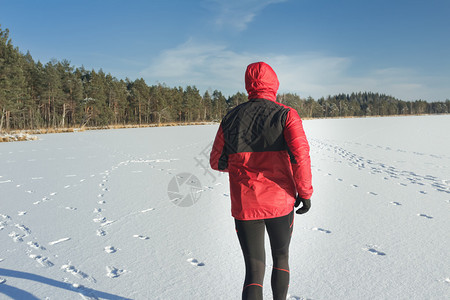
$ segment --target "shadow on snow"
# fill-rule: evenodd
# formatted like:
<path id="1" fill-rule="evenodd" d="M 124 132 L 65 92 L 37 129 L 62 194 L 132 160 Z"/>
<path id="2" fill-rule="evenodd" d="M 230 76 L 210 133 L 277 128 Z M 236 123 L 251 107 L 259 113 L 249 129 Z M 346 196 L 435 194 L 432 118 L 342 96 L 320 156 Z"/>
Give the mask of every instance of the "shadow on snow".
<path id="1" fill-rule="evenodd" d="M 32 274 L 30 273 L 0 268 L 0 276 L 12 277 L 29 280 L 37 282 L 62 289 L 77 293 L 89 297 L 96 297 L 104 299 L 115 300 L 132 300 L 129 298 L 122 297 L 104 292 L 99 291 L 89 288 L 85 287 L 75 288 L 71 284 L 64 282 L 59 281 L 38 275 Z M 14 299 L 39 299 L 39 298 L 26 291 L 20 289 L 9 285 L 5 283 L 0 284 L 0 293 L 10 297 Z"/>

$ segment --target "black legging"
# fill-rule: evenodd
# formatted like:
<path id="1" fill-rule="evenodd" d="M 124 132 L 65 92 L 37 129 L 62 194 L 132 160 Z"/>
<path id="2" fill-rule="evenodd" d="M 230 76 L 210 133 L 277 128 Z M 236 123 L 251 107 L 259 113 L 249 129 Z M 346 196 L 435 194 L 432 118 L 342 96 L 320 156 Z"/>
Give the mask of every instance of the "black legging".
<path id="1" fill-rule="evenodd" d="M 288 261 L 289 253 L 289 246 L 292 234 L 294 214 L 293 211 L 289 214 L 281 217 L 269 219 L 244 221 L 235 219 L 236 230 L 243 253 L 246 267 L 246 275 L 242 295 L 242 299 L 258 300 L 263 298 L 263 291 L 262 287 L 263 283 L 265 268 L 265 255 L 264 240 L 265 230 L 266 228 L 269 236 L 273 261 L 273 265 L 271 283 L 274 300 L 286 299 L 289 283 L 289 265 Z"/>

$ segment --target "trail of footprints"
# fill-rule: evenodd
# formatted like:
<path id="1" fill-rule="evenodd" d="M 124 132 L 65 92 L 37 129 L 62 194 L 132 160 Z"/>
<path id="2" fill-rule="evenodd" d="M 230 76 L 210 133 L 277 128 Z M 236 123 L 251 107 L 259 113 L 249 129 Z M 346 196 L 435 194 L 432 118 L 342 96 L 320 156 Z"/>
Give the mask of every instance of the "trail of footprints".
<path id="1" fill-rule="evenodd" d="M 339 146 L 330 144 L 316 139 L 311 139 L 311 146 L 315 152 L 327 151 L 338 156 L 341 159 L 338 159 L 334 156 L 329 156 L 340 163 L 347 161 L 348 165 L 356 168 L 359 170 L 369 170 L 370 173 L 383 175 L 385 180 L 393 179 L 395 180 L 399 180 L 398 185 L 406 187 L 410 184 L 413 184 L 425 188 L 427 187 L 432 188 L 439 192 L 450 194 L 450 185 L 448 180 L 443 180 L 431 175 L 420 175 L 415 172 L 400 170 L 394 166 L 390 166 L 384 163 L 380 163 L 357 155 Z M 368 144 L 367 147 L 376 147 L 377 149 L 392 150 L 388 147 L 375 146 Z M 419 213 L 417 216 L 429 219 L 433 219 L 433 217 L 428 215 Z M 378 193 L 374 191 L 368 191 L 367 194 L 371 196 L 378 196 Z M 394 206 L 401 206 L 402 204 L 396 201 L 393 201 L 389 203 Z M 425 190 L 421 190 L 418 192 L 424 195 L 429 193 Z M 430 156 L 437 158 L 446 158 L 444 157 L 430 154 Z M 359 185 L 351 184 L 351 188 L 358 188 Z M 340 178 L 336 178 L 337 181 L 344 182 L 344 179 Z M 326 176 L 332 176 L 331 172 L 323 175 Z M 426 154 L 413 152 L 417 155 L 424 155 Z M 321 173 L 322 169 L 315 169 Z M 400 152 L 407 152 L 402 150 L 396 150 Z"/>
<path id="2" fill-rule="evenodd" d="M 37 241 L 32 235 L 32 230 L 25 225 L 17 223 L 9 215 L 0 214 L 0 231 L 9 227 L 19 229 L 11 231 L 8 235 L 14 243 L 24 244 L 23 248 L 25 253 L 30 259 L 34 260 L 39 267 L 50 268 L 56 266 L 47 255 L 51 255 L 48 249 Z M 69 263 L 68 265 L 64 265 L 60 268 L 78 278 L 87 279 L 92 282 L 95 282 L 95 279 L 87 274 L 77 269 Z M 56 244 L 70 240 L 70 238 L 64 238 L 48 243 L 50 247 Z M 58 257 L 58 254 L 53 254 L 53 257 Z M 4 261 L 1 258 L 0 261 Z"/>
<path id="3" fill-rule="evenodd" d="M 387 180 L 391 178 L 401 180 L 398 185 L 407 186 L 409 183 L 423 187 L 430 187 L 439 192 L 450 194 L 450 183 L 448 180 L 444 180 L 432 175 L 422 175 L 415 173 L 417 172 L 401 170 L 393 166 L 391 166 L 381 162 L 377 162 L 351 152 L 337 145 L 333 145 L 317 139 L 311 139 L 311 145 L 316 152 L 327 151 L 337 155 L 340 159 L 332 156 L 336 161 L 342 163 L 343 161 L 347 161 L 348 165 L 356 168 L 360 170 L 368 170 L 370 173 L 383 175 L 385 180 Z M 424 194 L 428 193 L 423 189 L 420 193 Z M 382 149 L 381 145 L 376 147 Z M 430 156 L 437 157 L 434 154 Z M 342 179 L 336 179 L 342 181 Z M 332 175 L 328 173 L 327 175 Z"/>
<path id="4" fill-rule="evenodd" d="M 311 145 L 312 151 L 319 152 L 325 150 L 340 157 L 328 156 L 341 164 L 344 160 L 351 166 L 361 170 L 368 170 L 373 174 L 379 174 L 383 176 L 386 181 L 390 178 L 401 180 L 398 184 L 401 186 L 408 186 L 408 184 L 412 184 L 420 186 L 434 188 L 436 191 L 450 194 L 449 180 L 443 180 L 431 175 L 420 175 L 414 172 L 401 170 L 383 163 L 376 162 L 357 155 L 338 146 L 326 143 L 316 139 L 311 139 Z M 382 257 L 388 255 L 380 250 L 378 246 L 369 244 L 361 249 L 373 255 Z M 331 234 L 331 230 L 315 227 L 309 229 L 320 233 Z M 416 216 L 429 220 L 434 219 L 429 214 L 419 213 Z M 401 206 L 402 204 L 396 200 L 388 203 L 394 206 Z M 378 193 L 374 191 L 368 191 L 367 194 L 371 196 L 378 196 Z M 333 173 L 324 172 L 324 176 L 333 176 Z M 350 184 L 350 188 L 360 188 L 355 184 Z M 345 182 L 344 178 L 336 178 L 336 181 Z M 427 194 L 426 190 L 420 190 L 420 194 Z M 442 158 L 441 156 L 429 155 L 436 158 Z M 422 153 L 413 153 L 417 155 L 426 155 Z M 320 169 L 315 170 L 319 172 L 324 171 Z M 393 150 L 388 147 L 384 150 Z M 297 299 L 294 295 L 290 298 Z M 406 151 L 397 150 L 405 153 Z M 381 148 L 379 145 L 375 148 Z"/>
<path id="5" fill-rule="evenodd" d="M 28 257 L 36 262 L 38 266 L 48 268 L 56 266 L 46 254 L 49 250 L 33 238 L 31 229 L 23 224 L 13 222 L 11 216 L 0 214 L 0 231 L 7 230 L 7 228 L 13 228 L 8 234 L 13 242 L 27 245 L 25 253 Z M 100 207 L 106 204 L 106 195 L 111 189 L 107 186 L 111 172 L 117 169 L 121 166 L 131 163 L 142 163 L 150 165 L 154 168 L 152 163 L 171 162 L 178 159 L 163 159 L 147 160 L 136 158 L 129 156 L 133 159 L 122 162 L 99 174 L 103 178 L 99 185 L 100 191 L 97 198 L 97 206 L 93 211 L 94 215 L 93 222 L 99 223 L 99 227 L 95 233 L 99 236 L 103 236 L 107 235 L 106 228 L 114 222 L 103 216 L 104 209 Z M 79 279 L 86 279 L 92 282 L 96 281 L 93 277 L 78 269 L 70 263 L 62 266 L 61 270 Z M 51 201 L 56 201 L 58 197 L 58 192 L 52 192 L 32 203 L 35 205 L 41 205 Z M 106 269 L 106 276 L 110 278 L 116 278 L 127 271 L 109 265 Z M 66 189 L 73 188 L 86 181 L 86 178 L 76 179 L 77 174 L 67 174 L 65 178 L 75 178 L 75 184 L 67 184 L 62 188 Z M 71 237 L 67 237 L 47 243 L 50 247 L 60 243 L 69 241 Z M 23 184 L 16 184 L 16 188 L 22 188 L 26 194 L 38 194 L 35 190 L 26 189 Z M 105 253 L 112 254 L 120 250 L 112 246 L 108 246 L 103 249 Z M 4 179 L 4 175 L 0 175 L 0 184 L 13 184 L 13 180 L 9 179 Z M 137 234 L 132 237 L 142 240 L 147 240 L 151 238 L 146 236 Z M 21 217 L 28 215 L 28 211 L 18 211 L 16 216 Z M 67 206 L 63 209 L 77 211 L 77 207 Z M 149 208 L 137 213 L 146 213 L 155 209 L 154 208 Z M 34 177 L 30 180 L 43 180 L 43 177 Z M 75 288 L 80 289 L 80 285 L 74 284 Z M 93 173 L 89 179 L 96 177 Z M 166 171 L 162 167 L 159 171 Z M 56 254 L 53 254 L 54 257 L 60 257 Z M 0 262 L 4 260 L 0 258 Z"/>

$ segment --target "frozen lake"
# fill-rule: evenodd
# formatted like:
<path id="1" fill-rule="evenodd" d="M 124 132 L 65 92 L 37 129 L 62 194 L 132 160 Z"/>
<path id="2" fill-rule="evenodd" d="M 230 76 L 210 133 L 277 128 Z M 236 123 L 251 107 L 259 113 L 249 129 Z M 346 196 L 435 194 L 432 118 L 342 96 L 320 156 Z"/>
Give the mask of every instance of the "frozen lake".
<path id="1" fill-rule="evenodd" d="M 41 135 L 38 141 L 0 143 L 0 299 L 239 299 L 244 276 L 244 263 L 231 216 L 227 176 L 209 169 L 209 153 L 218 125 L 205 125 L 96 131 Z M 450 115 L 435 116 L 318 120 L 304 121 L 304 128 L 311 146 L 314 192 L 311 212 L 296 216 L 290 258 L 291 270 L 290 299 L 450 299 Z M 267 269 L 264 291 L 266 299 L 271 299 L 270 278 L 271 261 L 268 250 Z"/>

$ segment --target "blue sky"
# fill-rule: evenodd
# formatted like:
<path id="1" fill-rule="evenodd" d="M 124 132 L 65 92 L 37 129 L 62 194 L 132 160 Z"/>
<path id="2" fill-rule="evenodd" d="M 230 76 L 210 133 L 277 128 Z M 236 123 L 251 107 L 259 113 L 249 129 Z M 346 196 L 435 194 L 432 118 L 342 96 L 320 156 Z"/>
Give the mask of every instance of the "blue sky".
<path id="1" fill-rule="evenodd" d="M 240 91 L 244 92 L 244 72 L 248 64 L 257 61 L 265 61 L 273 67 L 280 80 L 280 92 L 292 92 L 304 97 L 312 96 L 316 99 L 323 96 L 362 91 L 385 93 L 404 100 L 424 99 L 430 101 L 442 101 L 450 98 L 450 0 L 444 0 L 341 0 L 196 0 L 190 1 L 174 0 L 44 1 L 0 0 L 0 23 L 3 29 L 8 28 L 14 45 L 24 53 L 29 50 L 34 59 L 45 63 L 54 58 L 58 60 L 68 59 L 74 67 L 84 65 L 87 69 L 103 70 L 118 78 L 144 78 L 149 85 L 164 83 L 170 86 L 196 85 L 201 91 L 218 89 L 228 96 Z"/>

